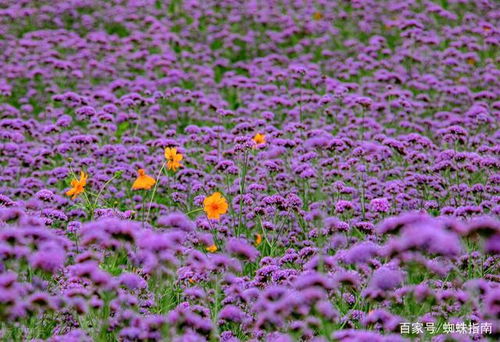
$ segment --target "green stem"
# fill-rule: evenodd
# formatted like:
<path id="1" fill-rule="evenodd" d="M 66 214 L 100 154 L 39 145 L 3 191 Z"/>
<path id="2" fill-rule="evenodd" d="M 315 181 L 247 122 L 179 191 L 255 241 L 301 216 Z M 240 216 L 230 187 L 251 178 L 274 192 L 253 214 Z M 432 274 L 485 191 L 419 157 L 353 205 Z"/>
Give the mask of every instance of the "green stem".
<path id="1" fill-rule="evenodd" d="M 105 183 L 100 190 L 95 199 L 93 206 L 95 208 L 97 207 L 97 203 L 102 193 L 107 186 L 116 178 L 117 178 L 118 174 L 116 172 L 109 180 L 105 182 Z"/>
<path id="2" fill-rule="evenodd" d="M 248 152 L 245 152 L 243 165 L 242 166 L 241 178 L 240 183 L 240 196 L 239 205 L 238 226 L 238 230 L 236 233 L 237 237 L 240 234 L 242 226 L 243 204 L 243 199 L 242 197 L 244 193 L 245 189 L 245 182 L 247 170 Z"/>
<path id="3" fill-rule="evenodd" d="M 163 162 L 163 163 L 155 179 L 156 179 L 156 182 L 154 186 L 148 208 L 148 211 L 146 216 L 146 220 L 148 220 L 150 214 L 152 203 L 154 199 L 159 182 L 159 177 L 161 174 L 166 164 L 166 162 Z"/>
<path id="4" fill-rule="evenodd" d="M 198 212 L 203 210 L 203 208 L 197 208 L 199 209 L 195 209 L 186 213 L 186 215 L 189 215 L 193 213 Z"/>
<path id="5" fill-rule="evenodd" d="M 142 197 L 142 228 L 144 228 L 145 222 L 145 201 L 146 195 L 144 192 L 144 195 Z"/>

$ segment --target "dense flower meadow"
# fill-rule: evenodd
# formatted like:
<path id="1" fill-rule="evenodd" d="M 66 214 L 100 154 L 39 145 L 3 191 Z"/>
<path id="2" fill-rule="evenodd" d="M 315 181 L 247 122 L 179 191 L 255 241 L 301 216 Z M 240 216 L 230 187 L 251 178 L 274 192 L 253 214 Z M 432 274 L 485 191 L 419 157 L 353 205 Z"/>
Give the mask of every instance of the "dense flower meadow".
<path id="1" fill-rule="evenodd" d="M 500 4 L 493 0 L 68 0 L 1 0 L 0 5 L 0 337 L 1 341 L 316 341 L 491 341 L 500 339 Z"/>

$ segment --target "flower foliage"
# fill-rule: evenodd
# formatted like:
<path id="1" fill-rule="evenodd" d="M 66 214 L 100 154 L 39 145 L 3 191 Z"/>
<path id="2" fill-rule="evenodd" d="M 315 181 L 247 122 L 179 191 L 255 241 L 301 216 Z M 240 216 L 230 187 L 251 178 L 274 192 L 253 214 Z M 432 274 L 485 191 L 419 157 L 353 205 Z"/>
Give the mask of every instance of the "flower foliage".
<path id="1" fill-rule="evenodd" d="M 500 337 L 500 161 L 500 72 L 499 68 L 500 14 L 498 3 L 491 0 L 366 0 L 268 1 L 209 0 L 47 1 L 4 0 L 0 6 L 0 336 L 3 341 L 386 341 L 489 341 Z M 444 331 L 445 324 L 476 326 L 487 321 L 492 327 L 491 335 L 472 329 L 465 334 Z M 400 333 L 404 322 L 434 326 L 436 331 Z"/>

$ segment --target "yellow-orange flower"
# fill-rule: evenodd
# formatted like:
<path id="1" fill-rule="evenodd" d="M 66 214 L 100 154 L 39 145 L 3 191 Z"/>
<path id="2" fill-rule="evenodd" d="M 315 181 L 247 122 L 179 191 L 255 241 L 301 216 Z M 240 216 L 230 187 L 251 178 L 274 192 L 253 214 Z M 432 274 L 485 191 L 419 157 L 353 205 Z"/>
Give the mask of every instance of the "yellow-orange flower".
<path id="1" fill-rule="evenodd" d="M 262 144 L 266 143 L 265 142 L 265 135 L 261 134 L 262 133 L 257 133 L 253 138 L 253 140 L 257 145 Z"/>
<path id="2" fill-rule="evenodd" d="M 170 170 L 176 171 L 178 168 L 182 166 L 183 165 L 179 163 L 183 158 L 182 154 L 178 153 L 176 148 L 165 148 L 165 152 L 164 152 L 166 160 L 167 160 L 167 169 Z"/>
<path id="3" fill-rule="evenodd" d="M 214 244 L 210 245 L 212 246 L 206 247 L 206 250 L 211 253 L 215 253 L 218 249 L 216 245 Z"/>
<path id="4" fill-rule="evenodd" d="M 323 14 L 320 12 L 318 11 L 314 13 L 313 16 L 313 20 L 317 21 L 322 19 L 323 18 Z"/>
<path id="5" fill-rule="evenodd" d="M 138 176 L 136 180 L 134 182 L 132 186 L 133 191 L 134 190 L 142 189 L 149 190 L 156 183 L 155 179 L 145 174 L 145 170 L 143 169 L 139 169 L 138 172 Z"/>
<path id="6" fill-rule="evenodd" d="M 259 246 L 262 242 L 262 238 L 261 234 L 256 233 L 258 234 L 256 234 L 255 242 L 255 246 Z"/>
<path id="7" fill-rule="evenodd" d="M 74 199 L 80 194 L 84 192 L 84 188 L 86 184 L 86 181 L 88 177 L 82 170 L 80 173 L 80 180 L 74 179 L 71 182 L 71 186 L 72 188 L 66 192 L 67 197 L 68 196 L 72 196 L 72 199 Z"/>
<path id="8" fill-rule="evenodd" d="M 210 196 L 206 197 L 203 202 L 204 210 L 207 215 L 208 219 L 219 219 L 221 215 L 225 214 L 228 209 L 228 204 L 226 200 L 219 192 L 216 192 Z"/>

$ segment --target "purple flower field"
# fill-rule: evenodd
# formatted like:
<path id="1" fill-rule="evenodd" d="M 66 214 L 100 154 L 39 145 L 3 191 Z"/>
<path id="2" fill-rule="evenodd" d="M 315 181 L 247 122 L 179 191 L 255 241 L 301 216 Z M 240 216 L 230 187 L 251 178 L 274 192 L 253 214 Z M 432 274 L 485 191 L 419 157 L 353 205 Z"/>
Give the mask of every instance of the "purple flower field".
<path id="1" fill-rule="evenodd" d="M 500 337 L 500 2 L 491 0 L 0 0 L 0 341 L 174 341 L 369 342 L 390 341 L 498 341 Z"/>

